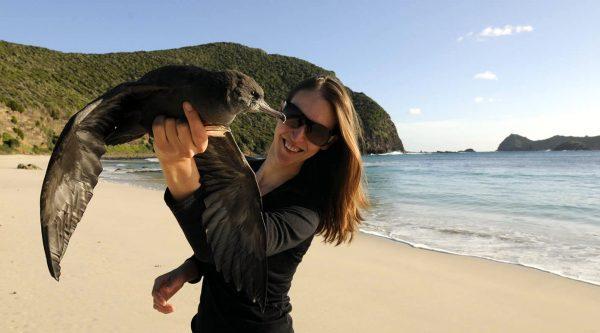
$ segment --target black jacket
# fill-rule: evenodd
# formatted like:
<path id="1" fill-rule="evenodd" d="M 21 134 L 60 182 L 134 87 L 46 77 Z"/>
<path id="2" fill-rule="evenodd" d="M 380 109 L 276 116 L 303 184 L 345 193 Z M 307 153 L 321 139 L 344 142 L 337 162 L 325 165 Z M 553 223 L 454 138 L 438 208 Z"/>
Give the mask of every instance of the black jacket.
<path id="1" fill-rule="evenodd" d="M 263 216 L 267 229 L 268 282 L 267 291 L 267 305 L 264 313 L 241 292 L 236 292 L 234 287 L 225 281 L 220 273 L 216 271 L 214 265 L 201 262 L 194 258 L 206 256 L 200 255 L 192 257 L 203 271 L 204 277 L 198 312 L 192 322 L 193 332 L 293 332 L 292 320 L 289 314 L 292 309 L 288 295 L 292 279 L 297 267 L 310 245 L 320 220 L 316 202 L 316 195 L 309 190 L 310 176 L 303 169 L 298 175 L 263 196 Z M 205 254 L 208 246 L 202 224 L 201 217 L 205 207 L 198 191 L 188 198 L 180 202 L 175 202 L 167 188 L 165 195 L 165 201 L 174 214 L 191 246 L 195 254 Z M 265 160 L 249 160 L 251 166 L 255 172 Z"/>

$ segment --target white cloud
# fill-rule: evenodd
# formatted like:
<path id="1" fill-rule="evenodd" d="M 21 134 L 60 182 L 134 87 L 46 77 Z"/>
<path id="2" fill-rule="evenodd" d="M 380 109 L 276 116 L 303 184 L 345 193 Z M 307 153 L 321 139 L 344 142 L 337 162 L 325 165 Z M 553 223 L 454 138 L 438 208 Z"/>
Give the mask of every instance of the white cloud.
<path id="1" fill-rule="evenodd" d="M 474 33 L 472 32 L 470 32 L 462 36 L 460 36 L 457 38 L 457 42 L 461 42 L 466 38 L 471 37 Z"/>
<path id="2" fill-rule="evenodd" d="M 473 78 L 475 79 L 488 80 L 498 80 L 497 75 L 494 73 L 490 71 L 486 71 L 484 72 L 475 74 Z"/>
<path id="3" fill-rule="evenodd" d="M 488 38 L 498 37 L 503 36 L 507 36 L 524 33 L 528 33 L 533 31 L 535 29 L 530 25 L 515 25 L 517 26 L 510 25 L 506 25 L 501 27 L 488 26 L 478 33 L 470 32 L 457 38 L 457 42 L 461 42 L 469 38 L 474 37 L 478 41 L 482 41 Z"/>
<path id="4" fill-rule="evenodd" d="M 421 115 L 422 113 L 421 109 L 419 108 L 410 108 L 409 110 L 409 114 L 414 115 Z"/>
<path id="5" fill-rule="evenodd" d="M 523 33 L 531 32 L 533 31 L 533 27 L 529 25 L 521 26 L 523 25 L 514 26 L 510 25 L 506 25 L 503 27 L 497 27 L 489 26 L 482 30 L 478 35 L 478 37 L 486 38 L 491 37 L 495 37 L 506 36 Z"/>
<path id="6" fill-rule="evenodd" d="M 500 100 L 496 98 L 487 98 L 479 96 L 478 96 L 474 98 L 474 102 L 477 104 L 486 103 L 490 103 L 499 102 Z"/>

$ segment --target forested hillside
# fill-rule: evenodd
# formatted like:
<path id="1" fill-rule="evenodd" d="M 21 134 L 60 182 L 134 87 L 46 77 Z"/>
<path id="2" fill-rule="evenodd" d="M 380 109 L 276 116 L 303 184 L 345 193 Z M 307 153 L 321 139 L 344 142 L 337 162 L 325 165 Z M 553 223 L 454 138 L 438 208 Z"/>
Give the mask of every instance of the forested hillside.
<path id="1" fill-rule="evenodd" d="M 298 58 L 266 53 L 262 50 L 232 43 L 216 43 L 168 50 L 97 54 L 64 53 L 43 48 L 0 41 L 0 129 L 1 133 L 0 152 L 48 153 L 68 117 L 108 89 L 124 81 L 135 80 L 145 73 L 157 67 L 172 64 L 194 65 L 214 70 L 237 69 L 253 77 L 264 88 L 268 103 L 277 107 L 291 87 L 302 79 L 321 73 L 335 74 Z M 363 93 L 353 92 L 353 99 L 365 129 L 364 151 L 368 153 L 403 150 L 403 145 L 389 116 L 377 103 Z M 252 114 L 238 117 L 232 127 L 239 145 L 245 153 L 263 154 L 272 137 L 273 120 L 265 116 Z M 146 138 L 130 144 L 111 148 L 108 155 L 137 156 L 152 154 L 151 145 Z"/>

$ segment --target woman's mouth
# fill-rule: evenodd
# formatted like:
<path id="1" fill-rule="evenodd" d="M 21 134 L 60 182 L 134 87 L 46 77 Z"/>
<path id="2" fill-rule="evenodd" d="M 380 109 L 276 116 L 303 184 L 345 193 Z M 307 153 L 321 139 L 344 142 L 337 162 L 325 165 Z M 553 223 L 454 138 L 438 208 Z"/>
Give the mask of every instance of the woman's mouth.
<path id="1" fill-rule="evenodd" d="M 294 146 L 286 140 L 285 139 L 281 139 L 283 140 L 283 144 L 286 150 L 290 152 L 295 153 L 302 152 L 303 150 L 299 148 Z"/>

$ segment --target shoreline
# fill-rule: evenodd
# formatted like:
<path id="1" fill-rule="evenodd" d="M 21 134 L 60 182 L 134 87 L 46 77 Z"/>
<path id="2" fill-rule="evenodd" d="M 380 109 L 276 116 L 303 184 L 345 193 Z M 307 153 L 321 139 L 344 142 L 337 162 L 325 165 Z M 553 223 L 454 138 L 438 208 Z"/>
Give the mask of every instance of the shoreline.
<path id="1" fill-rule="evenodd" d="M 3 277 L 0 281 L 0 312 L 4 319 L 0 324 L 1 332 L 44 331 L 54 332 L 157 331 L 188 331 L 190 319 L 196 311 L 200 285 L 186 285 L 172 300 L 177 311 L 165 316 L 152 309 L 150 290 L 155 277 L 179 265 L 190 253 L 189 247 L 174 218 L 162 200 L 162 193 L 152 189 L 100 180 L 84 216 L 72 238 L 62 264 L 64 273 L 59 284 L 48 275 L 39 228 L 39 191 L 45 170 L 17 170 L 17 163 L 32 163 L 44 168 L 48 157 L 20 156 L 0 157 L 0 251 Z M 600 307 L 600 287 L 533 268 L 481 258 L 423 249 L 392 239 L 360 232 L 350 245 L 326 245 L 317 237 L 298 268 L 290 293 L 294 325 L 297 332 L 399 332 L 535 332 L 598 332 L 597 312 Z"/>
<path id="2" fill-rule="evenodd" d="M 397 239 L 378 233 L 375 231 L 369 231 L 359 228 L 359 232 L 366 235 L 369 235 L 409 246 L 416 249 L 425 250 L 446 254 L 461 256 L 471 258 L 475 258 L 487 260 L 498 263 L 513 265 L 520 267 L 532 269 L 551 274 L 577 282 L 582 282 L 596 287 L 600 287 L 600 283 L 593 282 L 583 279 L 579 279 L 540 267 L 488 257 L 450 251 L 440 248 L 430 247 L 426 245 L 413 244 L 413 243 L 401 239 Z M 155 191 L 160 191 L 162 190 L 149 186 L 145 186 L 141 183 L 137 182 L 124 182 L 108 178 L 102 178 L 102 175 L 99 180 L 115 184 L 119 184 L 136 188 Z M 4 156 L 38 157 L 42 159 L 49 159 L 50 155 L 28 155 L 16 154 L 14 155 L 0 155 L 0 159 Z M 114 157 L 116 158 L 101 158 L 108 160 L 129 160 L 155 158 L 153 155 L 149 157 L 141 158 L 136 157 L 126 158 Z M 44 170 L 48 162 L 42 165 L 37 165 Z"/>
<path id="3" fill-rule="evenodd" d="M 429 247 L 425 245 L 420 246 L 404 240 L 392 238 L 378 233 L 364 230 L 359 227 L 359 232 L 363 234 L 409 246 L 416 249 L 430 251 L 445 254 L 460 256 L 464 257 L 481 259 L 503 264 L 507 264 L 525 268 L 538 270 L 538 271 L 551 274 L 574 281 L 588 284 L 596 287 L 600 287 L 600 283 L 579 279 L 539 267 L 513 262 L 487 257 L 455 252 L 439 248 Z M 104 179 L 102 180 L 116 184 L 121 184 L 154 191 L 161 191 L 161 190 L 147 186 L 139 185 L 139 183 L 128 183 L 117 181 L 113 179 Z"/>
<path id="4" fill-rule="evenodd" d="M 387 240 L 421 250 L 431 251 L 439 253 L 453 255 L 470 258 L 474 258 L 492 261 L 493 262 L 503 264 L 513 265 L 524 268 L 537 270 L 541 272 L 547 273 L 571 280 L 573 281 L 585 283 L 595 287 L 600 287 L 600 283 L 576 278 L 543 268 L 530 265 L 482 256 L 475 255 L 464 253 L 460 253 L 440 248 L 430 247 L 426 245 L 422 245 L 414 244 L 408 241 L 397 239 L 372 231 L 364 230 L 359 227 L 359 233 L 366 235 L 373 236 L 377 238 Z M 130 183 L 122 182 L 105 178 L 101 180 L 116 184 L 120 184 L 160 192 L 161 190 L 153 187 L 140 185 L 139 183 Z"/>
<path id="5" fill-rule="evenodd" d="M 406 241 L 389 237 L 372 232 L 361 230 L 359 231 L 366 235 L 372 236 L 405 245 L 415 249 L 434 252 L 438 253 L 478 259 L 487 260 L 495 263 L 512 265 L 528 269 L 533 269 L 537 271 L 550 274 L 576 282 L 584 283 L 594 287 L 600 287 L 600 283 L 596 283 L 571 277 L 555 272 L 538 267 L 517 263 L 481 256 L 458 253 L 446 250 L 424 246 L 419 246 Z"/>

